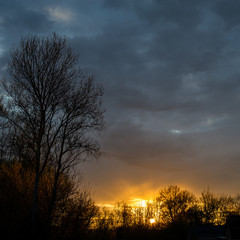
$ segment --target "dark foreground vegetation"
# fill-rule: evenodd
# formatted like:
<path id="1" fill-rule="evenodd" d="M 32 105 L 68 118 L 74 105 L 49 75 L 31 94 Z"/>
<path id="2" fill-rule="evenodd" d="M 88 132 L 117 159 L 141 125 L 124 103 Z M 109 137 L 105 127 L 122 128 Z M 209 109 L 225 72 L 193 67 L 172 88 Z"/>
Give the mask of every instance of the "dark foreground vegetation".
<path id="1" fill-rule="evenodd" d="M 119 202 L 112 208 L 99 208 L 94 202 L 91 197 L 90 191 L 82 187 L 66 175 L 61 175 L 58 187 L 58 191 L 54 210 L 52 216 L 50 229 L 48 223 L 48 210 L 50 202 L 51 190 L 51 186 L 54 180 L 54 172 L 50 169 L 43 174 L 40 181 L 39 196 L 39 206 L 37 218 L 37 227 L 34 239 L 97 239 L 101 240 L 136 239 L 187 239 L 189 227 L 203 225 L 225 225 L 227 217 L 240 213 L 240 196 L 229 196 L 213 194 L 210 190 L 203 191 L 200 197 L 198 198 L 186 190 L 182 190 L 177 186 L 170 186 L 160 190 L 158 196 L 155 200 L 147 202 L 144 206 L 137 204 L 128 204 L 124 202 Z M 34 172 L 30 169 L 25 167 L 22 161 L 1 164 L 0 179 L 0 224 L 1 232 L 7 239 L 26 238 L 28 237 L 33 239 L 31 230 L 32 195 L 34 187 Z"/>
<path id="2" fill-rule="evenodd" d="M 175 186 L 171 186 L 160 190 L 158 197 L 144 206 L 131 205 L 120 201 L 113 209 L 98 208 L 92 199 L 89 190 L 80 186 L 74 170 L 78 164 L 90 158 L 95 158 L 99 156 L 100 152 L 96 134 L 104 128 L 103 113 L 101 102 L 103 91 L 102 87 L 94 82 L 93 78 L 85 76 L 78 63 L 78 57 L 67 44 L 65 39 L 54 34 L 50 36 L 32 36 L 22 39 L 18 47 L 11 52 L 8 67 L 8 77 L 2 84 L 1 92 L 2 96 L 0 107 L 0 231 L 4 239 L 87 239 L 111 240 L 126 239 L 186 239 L 189 226 L 210 224 L 215 225 L 225 225 L 227 216 L 240 214 L 240 196 L 233 196 L 215 195 L 208 189 L 198 198 L 188 191 Z"/>
<path id="3" fill-rule="evenodd" d="M 115 208 L 110 210 L 97 208 L 92 199 L 89 191 L 76 185 L 73 179 L 70 179 L 66 176 L 62 175 L 55 204 L 54 214 L 52 215 L 51 228 L 49 230 L 48 221 L 48 209 L 50 201 L 51 191 L 51 183 L 54 181 L 52 172 L 50 171 L 42 176 L 40 184 L 39 195 L 39 208 L 37 218 L 37 227 L 36 232 L 32 237 L 31 226 L 31 218 L 32 196 L 34 185 L 34 172 L 25 168 L 21 162 L 14 162 L 10 163 L 2 163 L 0 175 L 0 225 L 1 233 L 7 239 L 24 239 L 28 238 L 35 239 L 122 239 L 156 239 L 160 236 L 166 238 L 177 232 L 179 238 L 180 234 L 184 240 L 186 236 L 186 226 L 183 224 L 175 224 L 167 226 L 157 222 L 154 226 L 149 224 L 147 214 L 147 209 L 133 207 L 124 203 L 117 204 Z M 139 213 L 134 213 L 135 209 Z"/>

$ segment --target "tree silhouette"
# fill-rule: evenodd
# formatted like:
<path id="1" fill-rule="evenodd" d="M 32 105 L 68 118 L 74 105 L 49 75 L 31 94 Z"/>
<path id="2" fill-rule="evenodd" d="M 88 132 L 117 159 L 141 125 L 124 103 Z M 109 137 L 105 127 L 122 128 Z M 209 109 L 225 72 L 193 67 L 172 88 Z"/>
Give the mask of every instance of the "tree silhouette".
<path id="1" fill-rule="evenodd" d="M 4 83 L 8 102 L 7 108 L 3 115 L 10 125 L 17 130 L 17 139 L 21 139 L 19 146 L 23 153 L 27 153 L 27 158 L 29 166 L 33 168 L 35 173 L 33 196 L 32 217 L 32 224 L 34 233 L 37 225 L 37 218 L 39 195 L 39 185 L 41 177 L 46 170 L 50 168 L 54 170 L 54 180 L 52 184 L 51 197 L 48 209 L 48 225 L 51 225 L 52 218 L 58 191 L 59 180 L 62 174 L 67 174 L 73 166 L 91 156 L 97 157 L 99 154 L 99 147 L 95 137 L 94 133 L 102 130 L 104 126 L 103 115 L 103 111 L 100 99 L 103 93 L 101 86 L 95 84 L 92 77 L 85 77 L 79 65 L 78 57 L 67 44 L 65 39 L 53 34 L 50 36 L 30 36 L 22 39 L 18 47 L 11 52 L 11 58 L 8 65 L 8 71 L 11 78 Z"/>
<path id="2" fill-rule="evenodd" d="M 214 194 L 208 187 L 207 190 L 204 190 L 201 195 L 200 199 L 203 215 L 203 221 L 206 223 L 216 224 L 220 224 L 221 225 L 226 223 L 226 219 L 228 215 L 232 212 L 236 214 L 237 213 L 238 214 L 236 207 L 236 203 L 238 202 L 237 197 L 238 196 L 234 197 L 223 195 L 224 194 L 218 195 Z"/>
<path id="3" fill-rule="evenodd" d="M 157 196 L 157 201 L 159 202 L 163 217 L 167 223 L 170 222 L 170 223 L 178 221 L 181 221 L 188 210 L 195 205 L 195 198 L 193 194 L 186 190 L 181 190 L 180 187 L 176 186 L 170 186 L 161 190 L 160 190 L 158 198 Z"/>

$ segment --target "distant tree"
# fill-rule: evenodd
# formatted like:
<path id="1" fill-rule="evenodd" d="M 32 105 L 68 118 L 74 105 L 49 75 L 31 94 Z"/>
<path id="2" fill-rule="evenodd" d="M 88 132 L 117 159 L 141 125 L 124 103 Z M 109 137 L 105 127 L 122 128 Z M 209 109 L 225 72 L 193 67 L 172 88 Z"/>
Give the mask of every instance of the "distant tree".
<path id="1" fill-rule="evenodd" d="M 116 219 L 117 225 L 121 227 L 126 228 L 131 226 L 133 222 L 132 207 L 128 204 L 126 202 L 122 201 L 123 202 L 118 202 L 114 210 Z"/>
<path id="2" fill-rule="evenodd" d="M 204 222 L 207 223 L 214 223 L 215 219 L 216 221 L 217 214 L 220 204 L 219 199 L 212 193 L 208 187 L 207 190 L 204 190 L 201 195 L 200 200 L 201 202 L 204 219 Z"/>
<path id="3" fill-rule="evenodd" d="M 94 227 L 99 230 L 105 232 L 103 231 L 108 231 L 114 229 L 115 226 L 116 228 L 116 218 L 112 209 L 109 209 L 105 207 L 101 207 L 103 208 L 99 208 L 99 210 L 98 215 L 94 224 Z"/>
<path id="4" fill-rule="evenodd" d="M 234 214 L 239 215 L 240 215 L 240 194 L 236 194 L 233 198 L 233 203 L 232 210 Z"/>
<path id="5" fill-rule="evenodd" d="M 158 220 L 156 218 L 157 211 L 156 207 L 156 203 L 154 202 L 148 202 L 146 203 L 145 218 L 145 225 L 149 225 L 150 224 L 150 220 L 153 219 L 154 219 L 154 221 Z"/>
<path id="6" fill-rule="evenodd" d="M 88 231 L 93 223 L 94 219 L 98 214 L 99 210 L 92 199 L 89 189 L 79 189 L 74 191 L 69 195 L 67 204 L 63 206 L 59 206 L 60 217 L 57 218 L 56 226 L 59 230 L 58 234 L 65 239 L 74 238 L 82 238 L 86 239 Z"/>
<path id="7" fill-rule="evenodd" d="M 48 208 L 48 218 L 49 226 L 51 224 L 60 179 L 62 174 L 66 174 L 76 165 L 90 156 L 98 157 L 99 153 L 99 146 L 97 141 L 94 137 L 94 132 L 102 130 L 104 126 L 103 115 L 103 110 L 101 106 L 101 97 L 103 93 L 101 86 L 95 84 L 92 77 L 85 77 L 79 66 L 78 56 L 73 53 L 71 48 L 66 44 L 66 39 L 54 34 L 50 36 L 31 36 L 22 39 L 18 47 L 11 52 L 11 58 L 8 65 L 8 71 L 11 78 L 8 82 L 5 80 L 4 87 L 6 93 L 8 104 L 3 114 L 12 128 L 16 129 L 19 148 L 25 154 L 24 158 L 27 159 L 29 166 L 33 168 L 35 173 L 33 195 L 32 218 L 33 233 L 37 225 L 37 219 L 39 196 L 39 184 L 44 171 L 50 167 L 54 170 L 54 179 L 52 186 L 50 202 Z"/>
<path id="8" fill-rule="evenodd" d="M 226 219 L 229 214 L 234 213 L 235 213 L 236 207 L 237 198 L 231 197 L 232 196 L 219 195 L 215 195 L 208 187 L 207 190 L 204 190 L 201 195 L 200 200 L 201 205 L 203 214 L 203 219 L 205 223 L 210 223 L 218 225 L 221 225 L 226 223 Z"/>
<path id="9" fill-rule="evenodd" d="M 162 213 L 163 221 L 164 219 L 166 223 L 171 223 L 181 221 L 183 221 L 186 214 L 196 203 L 196 199 L 194 195 L 188 191 L 186 190 L 181 190 L 180 187 L 176 186 L 170 186 L 160 190 L 158 197 L 156 199 L 160 206 L 160 209 Z"/>

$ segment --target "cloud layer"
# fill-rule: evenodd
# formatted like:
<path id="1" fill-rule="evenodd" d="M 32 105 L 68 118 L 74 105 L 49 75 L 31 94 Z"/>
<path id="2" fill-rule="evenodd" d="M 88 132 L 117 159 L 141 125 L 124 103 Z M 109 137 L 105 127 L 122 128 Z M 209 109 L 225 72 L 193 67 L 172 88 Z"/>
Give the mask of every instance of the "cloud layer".
<path id="1" fill-rule="evenodd" d="M 156 191 L 159 187 L 171 184 L 178 184 L 189 187 L 194 191 L 199 191 L 208 186 L 219 191 L 237 192 L 240 179 L 238 172 L 240 165 L 239 157 L 240 131 L 239 125 L 240 117 L 239 111 L 240 101 L 240 14 L 240 3 L 236 1 L 218 0 L 209 1 L 169 0 L 116 1 L 118 0 L 92 1 L 41 1 L 37 2 L 26 0 L 22 1 L 0 1 L 0 59 L 1 75 L 3 75 L 8 57 L 8 48 L 17 43 L 22 35 L 34 33 L 39 34 L 48 34 L 54 31 L 67 37 L 74 50 L 79 53 L 82 66 L 104 85 L 105 90 L 104 103 L 106 110 L 106 130 L 102 136 L 103 156 L 99 163 L 92 163 L 83 167 L 86 178 L 96 192 L 97 201 L 110 201 L 130 197 L 134 193 L 138 198 L 142 194 Z"/>

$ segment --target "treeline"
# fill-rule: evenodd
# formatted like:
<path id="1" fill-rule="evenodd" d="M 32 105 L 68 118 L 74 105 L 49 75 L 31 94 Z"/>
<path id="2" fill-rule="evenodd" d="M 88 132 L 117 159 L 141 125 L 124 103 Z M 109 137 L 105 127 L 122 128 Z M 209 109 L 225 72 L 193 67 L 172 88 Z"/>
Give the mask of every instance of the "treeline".
<path id="1" fill-rule="evenodd" d="M 51 221 L 51 233 L 48 232 L 48 209 L 51 202 L 51 197 L 52 185 L 54 181 L 54 171 L 50 168 L 41 176 L 39 192 L 38 229 L 37 235 L 39 239 L 100 239 L 104 240 L 125 239 L 187 239 L 188 226 L 209 224 L 216 225 L 224 225 L 228 216 L 240 214 L 240 195 L 230 196 L 222 194 L 215 194 L 208 189 L 204 190 L 198 198 L 192 193 L 177 186 L 170 186 L 160 190 L 156 199 L 142 203 L 131 204 L 122 201 L 117 203 L 112 208 L 106 207 L 98 207 L 94 202 L 90 190 L 82 187 L 70 175 L 62 174 L 60 178 L 55 206 Z M 31 236 L 29 232 L 31 225 L 32 196 L 34 189 L 34 171 L 29 167 L 24 165 L 24 161 L 10 161 L 0 163 L 0 224 L 1 232 L 8 239 Z"/>
<path id="2" fill-rule="evenodd" d="M 124 239 L 187 239 L 187 237 L 189 226 L 196 225 L 222 225 L 226 224 L 227 218 L 233 215 L 240 215 L 240 194 L 233 196 L 222 194 L 215 194 L 208 188 L 202 192 L 199 198 L 189 191 L 182 189 L 178 186 L 170 186 L 160 190 L 156 199 L 146 202 L 143 204 L 128 204 L 125 202 L 120 202 L 115 205 L 113 209 L 105 208 L 101 208 L 99 218 L 96 218 L 95 224 L 95 228 L 101 230 L 105 235 L 104 239 L 115 239 L 111 236 L 119 235 Z"/>

